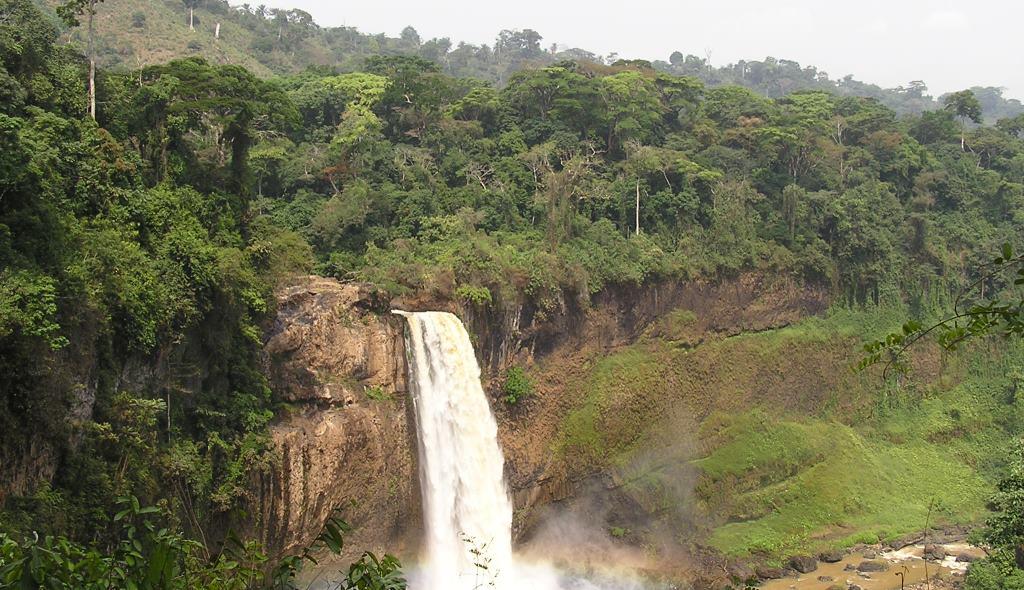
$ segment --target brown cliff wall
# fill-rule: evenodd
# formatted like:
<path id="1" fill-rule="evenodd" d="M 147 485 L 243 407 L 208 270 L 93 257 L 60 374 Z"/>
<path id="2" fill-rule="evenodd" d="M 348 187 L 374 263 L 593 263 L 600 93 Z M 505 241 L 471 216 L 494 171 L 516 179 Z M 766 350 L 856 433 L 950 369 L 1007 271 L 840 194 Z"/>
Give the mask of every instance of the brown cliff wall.
<path id="1" fill-rule="evenodd" d="M 294 405 L 294 411 L 275 425 L 273 431 L 282 467 L 259 482 L 259 512 L 264 541 L 274 550 L 290 552 L 310 542 L 334 508 L 357 529 L 349 539 L 352 550 L 387 548 L 394 553 L 413 549 L 421 525 L 415 461 L 415 435 L 407 391 L 402 320 L 384 313 L 391 307 L 411 310 L 444 309 L 460 315 L 473 335 L 486 380 L 495 390 L 500 374 L 512 363 L 552 362 L 571 367 L 635 341 L 644 331 L 659 330 L 658 319 L 675 309 L 687 309 L 695 316 L 682 337 L 694 344 L 714 335 L 779 327 L 824 310 L 828 304 L 827 289 L 804 286 L 790 279 L 751 274 L 720 282 L 694 282 L 608 288 L 585 305 L 569 297 L 542 317 L 530 304 L 496 306 L 484 309 L 422 298 L 387 301 L 368 287 L 309 276 L 279 294 L 277 320 L 269 332 L 265 349 L 267 373 L 276 392 Z M 544 394 L 523 408 L 509 409 L 495 404 L 510 483 L 518 512 L 572 495 L 575 483 L 565 466 L 554 464 L 550 450 L 559 420 L 578 403 L 564 385 L 573 376 L 570 370 L 542 385 Z M 382 393 L 392 398 L 389 402 L 370 399 Z"/>

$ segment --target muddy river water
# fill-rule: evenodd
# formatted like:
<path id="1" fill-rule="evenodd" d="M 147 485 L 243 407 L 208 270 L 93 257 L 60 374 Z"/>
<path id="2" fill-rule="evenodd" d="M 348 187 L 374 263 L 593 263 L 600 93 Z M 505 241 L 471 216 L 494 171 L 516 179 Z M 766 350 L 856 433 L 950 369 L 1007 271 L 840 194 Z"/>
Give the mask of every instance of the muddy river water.
<path id="1" fill-rule="evenodd" d="M 964 543 L 952 543 L 937 546 L 944 548 L 946 557 L 940 561 L 935 559 L 923 560 L 924 545 L 911 545 L 897 550 L 880 552 L 874 559 L 867 559 L 864 552 L 854 552 L 847 555 L 840 561 L 835 563 L 819 562 L 817 570 L 806 574 L 767 581 L 760 586 L 764 590 L 825 590 L 831 587 L 847 589 L 855 585 L 864 590 L 894 590 L 925 582 L 926 578 L 932 580 L 963 576 L 969 564 L 964 557 L 957 561 L 959 555 L 973 560 L 984 556 L 984 550 Z M 883 563 L 887 569 L 883 571 L 858 571 L 858 566 L 867 561 Z"/>

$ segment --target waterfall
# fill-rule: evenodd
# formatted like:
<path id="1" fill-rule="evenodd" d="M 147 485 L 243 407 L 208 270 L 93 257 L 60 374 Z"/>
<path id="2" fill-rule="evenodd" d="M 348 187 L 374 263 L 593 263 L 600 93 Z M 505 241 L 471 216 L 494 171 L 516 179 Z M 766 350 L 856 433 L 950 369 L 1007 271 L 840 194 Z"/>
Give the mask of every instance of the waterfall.
<path id="1" fill-rule="evenodd" d="M 532 563 L 513 558 L 511 532 L 513 508 L 504 480 L 504 459 L 498 440 L 497 424 L 480 381 L 480 372 L 469 335 L 460 320 L 450 313 L 394 311 L 407 319 L 406 344 L 418 442 L 419 472 L 426 538 L 421 563 L 409 575 L 411 590 L 587 590 L 640 588 L 615 581 L 612 585 L 598 584 L 574 575 L 563 575 L 545 561 Z"/>
<path id="2" fill-rule="evenodd" d="M 395 312 L 407 318 L 407 349 L 418 440 L 419 465 L 426 538 L 422 566 L 416 581 L 416 590 L 473 590 L 477 588 L 509 588 L 513 584 L 511 538 L 512 506 L 503 478 L 504 460 L 497 437 L 497 425 L 480 382 L 480 372 L 469 336 L 460 320 L 452 314 L 440 312 Z"/>

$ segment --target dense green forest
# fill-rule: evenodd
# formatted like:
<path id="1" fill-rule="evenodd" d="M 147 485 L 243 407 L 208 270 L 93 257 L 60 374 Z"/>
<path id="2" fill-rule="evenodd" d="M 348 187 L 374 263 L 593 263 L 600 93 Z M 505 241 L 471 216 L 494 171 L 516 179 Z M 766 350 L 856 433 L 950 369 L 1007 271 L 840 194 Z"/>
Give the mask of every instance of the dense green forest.
<path id="1" fill-rule="evenodd" d="M 682 56 L 665 65 L 621 60 L 607 66 L 582 55 L 544 52 L 529 31 L 505 34 L 488 59 L 489 48 L 443 47 L 443 40 L 421 42 L 412 30 L 401 41 L 362 36 L 349 29 L 319 29 L 297 12 L 265 14 L 208 3 L 206 10 L 253 32 L 252 48 L 276 75 L 260 77 L 244 68 L 194 57 L 138 68 L 99 69 L 96 120 L 88 116 L 88 59 L 60 39 L 60 26 L 29 0 L 0 0 L 0 445 L 3 463 L 32 454 L 41 435 L 59 456 L 52 483 L 6 497 L 0 528 L 17 536 L 32 530 L 64 535 L 76 543 L 132 565 L 133 551 L 180 544 L 186 558 L 175 566 L 215 580 L 221 552 L 229 524 L 244 507 L 248 478 L 271 461 L 266 427 L 282 406 L 258 368 L 262 324 L 273 312 L 272 290 L 296 272 L 371 282 L 391 294 L 424 293 L 486 307 L 529 301 L 544 315 L 570 300 L 584 306 L 605 287 L 670 279 L 714 279 L 752 269 L 830 286 L 839 306 L 907 302 L 916 315 L 939 311 L 1003 243 L 1021 243 L 1024 231 L 1024 114 L 982 125 L 981 97 L 970 91 L 949 95 L 939 109 L 891 108 L 891 93 L 873 98 L 795 65 L 767 61 L 716 70 Z M 156 397 L 128 390 L 116 368 L 134 359 L 187 369 L 155 387 Z M 312 36 L 329 48 L 357 48 L 299 72 Z M 769 66 L 808 78 L 805 90 L 781 86 L 760 74 Z M 239 542 L 254 572 L 262 563 L 258 548 Z M 95 400 L 92 416 L 73 416 L 83 399 Z M 3 535 L 0 550 L 17 552 Z M 273 59 L 297 54 L 290 66 Z"/>

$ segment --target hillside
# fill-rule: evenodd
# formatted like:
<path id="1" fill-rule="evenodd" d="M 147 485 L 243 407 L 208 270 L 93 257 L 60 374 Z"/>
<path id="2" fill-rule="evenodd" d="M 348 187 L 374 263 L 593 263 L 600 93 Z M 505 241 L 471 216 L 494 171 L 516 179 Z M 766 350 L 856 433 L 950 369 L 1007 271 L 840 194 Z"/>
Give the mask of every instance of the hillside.
<path id="1" fill-rule="evenodd" d="M 486 443 L 491 489 L 512 491 L 500 515 L 504 545 L 554 551 L 560 511 L 578 514 L 596 539 L 636 556 L 676 587 L 723 588 L 728 567 L 778 564 L 797 553 L 896 537 L 928 524 L 982 526 L 992 494 L 1009 486 L 991 505 L 1015 514 L 1013 441 L 1024 429 L 1018 405 L 1024 308 L 1024 114 L 987 124 L 980 116 L 985 96 L 963 91 L 946 108 L 903 114 L 874 98 L 771 86 L 795 66 L 740 74 L 771 97 L 742 86 L 713 84 L 642 61 L 552 60 L 529 30 L 502 34 L 499 55 L 468 47 L 432 54 L 438 43 L 368 37 L 344 29 L 319 29 L 302 13 L 253 14 L 204 4 L 194 34 L 184 23 L 184 4 L 103 2 L 106 61 L 96 74 L 97 117 L 89 117 L 88 62 L 31 0 L 0 0 L 0 580 L 34 587 L 293 588 L 307 549 L 362 560 L 343 575 L 385 577 L 388 590 L 403 589 L 398 560 L 361 555 L 364 548 L 415 557 L 424 533 L 417 469 L 416 437 L 411 379 L 453 375 L 453 388 L 492 408 L 497 417 L 439 412 Z M 955 311 L 963 321 L 942 334 L 949 351 L 927 338 L 912 350 L 909 374 L 853 370 L 867 342 L 898 329 L 891 346 Z M 447 311 L 444 335 L 410 348 L 439 362 L 410 370 L 404 323 L 392 310 Z M 582 549 L 560 559 L 570 571 L 603 559 Z M 1010 569 L 1016 535 L 992 541 Z M 180 44 L 207 53 L 136 67 L 177 53 Z M 134 66 L 111 46 L 139 52 Z M 220 16 L 222 40 L 210 39 Z"/>
<path id="2" fill-rule="evenodd" d="M 413 28 L 407 28 L 400 39 L 362 32 L 352 27 L 321 27 L 304 11 L 264 10 L 247 6 L 233 7 L 224 0 L 206 0 L 197 4 L 193 31 L 188 27 L 188 11 L 183 3 L 173 0 L 106 0 L 98 10 L 96 22 L 99 62 L 106 67 L 137 68 L 187 56 L 201 56 L 217 64 L 238 64 L 262 76 L 296 73 L 314 65 L 345 72 L 361 69 L 367 57 L 375 55 L 414 55 L 435 62 L 449 75 L 503 84 L 519 69 L 555 64 L 565 60 L 603 61 L 602 57 L 583 49 L 566 49 L 547 42 L 536 31 L 501 31 L 492 46 L 454 45 L 446 38 L 422 40 Z M 907 87 L 887 89 L 849 77 L 833 80 L 816 68 L 785 59 L 746 60 L 722 66 L 713 66 L 701 57 L 675 52 L 667 61 L 652 61 L 653 67 L 666 72 L 698 78 L 710 86 L 741 85 L 775 99 L 801 90 L 823 90 L 843 96 L 874 97 L 900 115 L 916 114 L 941 107 L 941 100 L 928 95 L 924 81 L 908 82 Z M 1003 98 L 1000 88 L 971 88 L 981 101 L 985 120 L 990 124 L 1024 113 L 1020 100 Z M 53 9 L 58 0 L 35 0 Z M 80 29 L 71 36 L 82 44 Z"/>

